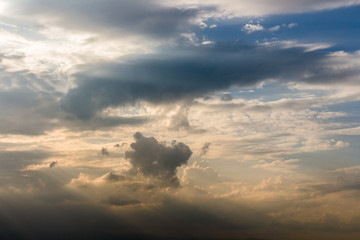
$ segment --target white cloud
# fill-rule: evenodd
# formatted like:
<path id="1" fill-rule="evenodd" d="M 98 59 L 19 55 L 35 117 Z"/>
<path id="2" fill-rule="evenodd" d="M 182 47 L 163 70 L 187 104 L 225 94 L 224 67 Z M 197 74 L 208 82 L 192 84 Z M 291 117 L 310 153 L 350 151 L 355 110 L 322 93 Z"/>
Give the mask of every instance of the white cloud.
<path id="1" fill-rule="evenodd" d="M 263 31 L 265 28 L 261 25 L 259 23 L 257 24 L 251 24 L 249 23 L 247 24 L 242 27 L 242 31 L 243 31 L 249 34 L 255 32 L 259 31 Z"/>
<path id="2" fill-rule="evenodd" d="M 291 23 L 286 26 L 289 28 L 293 28 L 298 26 L 298 24 L 296 23 Z"/>
<path id="3" fill-rule="evenodd" d="M 202 45 L 211 45 L 215 44 L 215 42 L 207 40 L 208 41 L 204 41 L 203 40 Z"/>
<path id="4" fill-rule="evenodd" d="M 269 31 L 274 32 L 280 30 L 280 26 L 279 25 L 275 25 L 277 26 L 274 26 L 268 29 Z"/>
<path id="5" fill-rule="evenodd" d="M 285 48 L 289 48 L 298 47 L 305 48 L 308 52 L 317 50 L 330 48 L 333 45 L 329 43 L 323 43 L 319 42 L 315 43 L 304 43 L 296 41 L 286 40 L 288 41 L 272 41 L 260 43 L 260 45 L 269 46 L 279 46 Z"/>

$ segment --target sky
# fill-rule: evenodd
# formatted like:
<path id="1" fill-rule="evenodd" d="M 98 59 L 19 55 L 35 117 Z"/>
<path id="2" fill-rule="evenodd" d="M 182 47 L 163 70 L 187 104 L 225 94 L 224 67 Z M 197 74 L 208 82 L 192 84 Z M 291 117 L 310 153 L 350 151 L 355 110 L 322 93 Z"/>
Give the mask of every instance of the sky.
<path id="1" fill-rule="evenodd" d="M 0 239 L 134 239 L 251 240 L 360 239 L 360 0 L 355 0 L 143 0 L 1 0 L 0 5 L 0 151 Z"/>

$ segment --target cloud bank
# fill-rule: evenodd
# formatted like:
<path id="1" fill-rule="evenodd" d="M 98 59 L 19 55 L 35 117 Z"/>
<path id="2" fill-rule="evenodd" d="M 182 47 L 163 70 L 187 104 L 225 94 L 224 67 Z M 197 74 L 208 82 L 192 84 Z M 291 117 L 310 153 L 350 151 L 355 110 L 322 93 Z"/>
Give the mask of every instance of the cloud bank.
<path id="1" fill-rule="evenodd" d="M 303 48 L 282 48 L 278 46 L 251 46 L 239 43 L 229 43 L 212 46 L 189 47 L 170 49 L 161 53 L 132 57 L 121 63 L 102 63 L 94 65 L 83 66 L 75 75 L 77 87 L 69 90 L 67 94 L 60 102 L 63 110 L 81 119 L 90 119 L 102 110 L 111 107 L 131 105 L 141 101 L 145 101 L 156 104 L 172 102 L 184 99 L 193 99 L 217 90 L 227 89 L 232 86 L 250 86 L 267 79 L 275 78 L 287 81 L 291 80 L 306 81 L 328 81 L 328 70 L 320 67 L 326 56 L 324 53 L 307 51 Z"/>

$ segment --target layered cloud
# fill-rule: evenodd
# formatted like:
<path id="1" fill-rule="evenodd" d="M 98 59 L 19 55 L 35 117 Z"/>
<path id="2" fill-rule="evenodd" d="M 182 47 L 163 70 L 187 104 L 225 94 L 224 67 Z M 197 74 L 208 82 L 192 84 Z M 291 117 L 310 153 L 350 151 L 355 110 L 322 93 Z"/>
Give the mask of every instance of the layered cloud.
<path id="1" fill-rule="evenodd" d="M 325 58 L 325 54 L 317 52 L 305 52 L 303 48 L 290 48 L 251 46 L 238 43 L 231 44 L 219 44 L 212 47 L 196 47 L 172 49 L 156 54 L 132 57 L 120 63 L 107 63 L 85 66 L 75 75 L 78 86 L 70 90 L 62 100 L 61 104 L 63 109 L 81 119 L 90 119 L 102 110 L 109 107 L 124 106 L 141 101 L 145 101 L 153 103 L 163 103 L 172 102 L 183 99 L 190 99 L 203 96 L 211 92 L 228 88 L 232 86 L 251 86 L 263 80 L 274 78 L 286 80 L 318 81 L 316 82 L 328 81 L 327 70 L 322 68 L 322 62 Z"/>
<path id="2" fill-rule="evenodd" d="M 360 234 L 359 184 L 359 151 L 360 53 L 358 49 L 356 27 L 360 1 L 310 0 L 287 1 L 281 0 L 163 0 L 105 0 L 52 1 L 48 0 L 5 0 L 0 3 L 0 189 L 0 239 L 11 239 L 256 239 L 277 240 L 298 239 L 358 239 Z M 354 37 L 343 42 L 331 36 L 341 32 L 341 39 Z M 322 22 L 323 18 L 335 19 L 329 24 Z M 350 13 L 337 25 L 344 12 Z M 313 18 L 322 23 L 313 24 Z M 343 8 L 335 11 L 325 10 Z"/>
<path id="3" fill-rule="evenodd" d="M 47 25 L 54 24 L 74 31 L 100 33 L 110 36 L 116 35 L 120 36 L 125 35 L 144 35 L 148 37 L 157 38 L 172 37 L 186 31 L 194 24 L 197 17 L 200 13 L 202 9 L 191 7 L 181 7 L 165 6 L 159 1 L 154 0 L 148 1 L 111 0 L 106 2 L 96 0 L 88 1 L 60 1 L 62 2 L 37 0 L 33 1 L 11 1 L 9 11 L 13 14 L 19 14 L 25 18 L 36 18 L 40 22 Z"/>
<path id="4" fill-rule="evenodd" d="M 217 6 L 219 10 L 219 15 L 226 16 L 233 16 L 237 17 L 250 16 L 261 16 L 275 14 L 282 14 L 297 13 L 317 11 L 333 9 L 343 7 L 354 6 L 360 4 L 357 0 L 353 1 L 339 0 L 341 1 L 333 0 L 314 0 L 316 1 L 308 0 L 295 1 L 293 0 L 289 1 L 281 0 L 273 0 L 269 1 L 265 0 L 258 0 L 249 2 L 244 0 L 223 0 L 225 1 L 217 0 L 181 0 L 176 2 L 180 5 L 183 4 L 195 4 L 199 5 L 204 4 Z M 171 4 L 173 1 L 167 1 Z"/>

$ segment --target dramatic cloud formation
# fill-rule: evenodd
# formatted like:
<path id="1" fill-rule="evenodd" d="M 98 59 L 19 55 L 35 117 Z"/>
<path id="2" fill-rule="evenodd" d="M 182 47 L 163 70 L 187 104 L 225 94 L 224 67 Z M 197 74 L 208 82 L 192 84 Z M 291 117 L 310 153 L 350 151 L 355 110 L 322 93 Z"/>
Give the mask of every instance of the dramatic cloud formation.
<path id="1" fill-rule="evenodd" d="M 349 240 L 360 239 L 360 125 L 360 45 L 360 0 L 75 0 L 1 0 L 0 8 L 0 240 L 52 239 L 241 240 Z"/>
<path id="2" fill-rule="evenodd" d="M 318 52 L 305 52 L 303 48 L 290 48 L 250 46 L 239 43 L 232 44 L 221 44 L 211 47 L 195 47 L 176 49 L 159 54 L 153 54 L 130 58 L 126 63 L 107 63 L 83 67 L 76 75 L 78 86 L 70 90 L 60 103 L 64 110 L 82 119 L 92 118 L 98 112 L 108 107 L 121 105 L 134 104 L 141 100 L 153 103 L 164 103 L 187 98 L 195 98 L 216 90 L 226 89 L 233 85 L 240 86 L 250 86 L 260 81 L 272 78 L 312 81 L 328 81 L 327 72 L 318 67 L 325 58 L 325 54 Z M 305 74 L 312 79 L 304 78 Z"/>
<path id="3" fill-rule="evenodd" d="M 134 135 L 136 142 L 131 144 L 130 147 L 134 150 L 125 152 L 125 157 L 130 160 L 130 162 L 133 166 L 131 171 L 138 172 L 146 176 L 150 176 L 161 180 L 165 186 L 179 186 L 179 180 L 176 175 L 176 170 L 178 166 L 185 165 L 192 154 L 192 152 L 188 146 L 181 142 L 178 143 L 172 142 L 171 146 L 166 146 L 160 143 L 153 137 L 145 137 L 139 132 Z"/>

